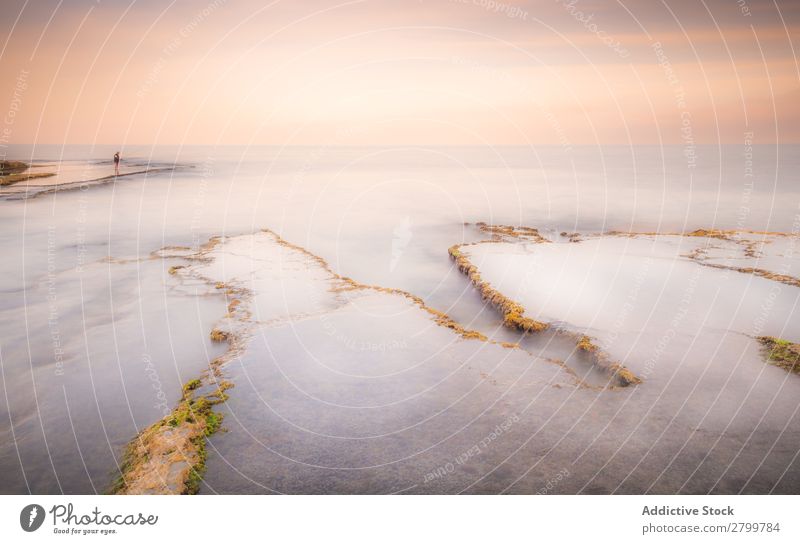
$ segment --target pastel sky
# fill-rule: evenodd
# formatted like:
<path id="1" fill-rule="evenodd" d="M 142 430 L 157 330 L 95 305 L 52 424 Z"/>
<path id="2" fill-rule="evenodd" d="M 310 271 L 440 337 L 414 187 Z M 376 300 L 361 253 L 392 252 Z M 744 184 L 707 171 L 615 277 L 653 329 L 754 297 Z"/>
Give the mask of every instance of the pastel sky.
<path id="1" fill-rule="evenodd" d="M 741 143 L 750 131 L 755 143 L 800 142 L 800 71 L 795 53 L 800 52 L 800 1 L 734 0 L 305 0 L 281 1 L 203 0 L 195 2 L 163 0 L 4 0 L 0 22 L 0 131 L 5 143 L 346 145 L 351 144 L 677 144 L 689 138 L 698 143 Z"/>

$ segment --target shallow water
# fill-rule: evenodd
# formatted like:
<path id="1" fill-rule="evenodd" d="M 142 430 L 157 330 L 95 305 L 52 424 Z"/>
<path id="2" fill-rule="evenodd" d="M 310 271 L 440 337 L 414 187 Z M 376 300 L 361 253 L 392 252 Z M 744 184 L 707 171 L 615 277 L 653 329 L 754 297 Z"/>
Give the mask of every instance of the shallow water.
<path id="1" fill-rule="evenodd" d="M 171 405 L 180 396 L 180 384 L 198 375 L 224 348 L 208 341 L 208 332 L 226 314 L 224 297 L 203 283 L 166 273 L 181 258 L 152 258 L 151 252 L 165 246 L 185 246 L 195 251 L 212 236 L 249 234 L 266 227 L 325 259 L 336 272 L 366 284 L 404 289 L 464 324 L 500 341 L 518 341 L 447 258 L 447 247 L 487 237 L 465 221 L 531 225 L 555 239 L 560 231 L 680 231 L 714 228 L 790 231 L 797 220 L 796 146 L 779 152 L 759 147 L 755 179 L 746 178 L 740 148 L 702 148 L 698 168 L 688 172 L 677 148 L 534 148 L 127 148 L 122 155 L 138 163 L 179 164 L 180 169 L 0 204 L 3 331 L 0 335 L 5 402 L 0 410 L 2 492 L 92 492 L 106 488 L 127 439 L 160 416 L 159 390 Z M 654 262 L 638 293 L 640 306 L 606 348 L 634 371 L 643 374 L 682 294 L 698 274 L 694 303 L 711 314 L 684 320 L 642 385 L 614 392 L 576 387 L 574 377 L 548 359 L 560 359 L 591 384 L 600 378 L 566 343 L 550 336 L 523 340 L 531 354 L 463 339 L 439 326 L 406 299 L 378 294 L 329 299 L 319 279 L 279 268 L 280 282 L 254 283 L 256 332 L 243 356 L 225 370 L 236 385 L 225 408 L 227 432 L 212 437 L 206 492 L 535 492 L 562 470 L 570 472 L 553 492 L 798 491 L 795 377 L 764 363 L 750 337 L 754 307 L 780 285 L 763 331 L 796 340 L 796 289 L 769 280 L 728 273 L 676 258 L 670 246 L 654 251 L 628 239 L 625 252 L 604 246 L 605 240 L 555 245 L 551 258 L 533 260 L 525 279 L 514 276 L 498 255 L 482 264 L 508 280 L 503 289 L 544 288 L 525 306 L 598 337 L 621 311 L 644 258 Z M 262 267 L 262 254 L 243 238 L 224 259 L 205 264 L 205 274 L 248 283 Z M 69 160 L 72 169 L 106 160 L 113 149 L 40 148 L 16 150 L 18 158 L 53 162 Z M 511 418 L 510 428 L 462 465 L 453 461 Z M 797 271 L 778 241 L 761 268 Z M 64 353 L 58 356 L 53 340 L 55 328 Z M 705 326 L 702 336 L 690 333 L 698 322 Z M 651 298 L 663 291 L 669 307 Z M 154 390 L 151 363 L 161 387 Z M 459 470 L 436 471 L 451 462 Z M 57 328 L 48 323 L 55 306 Z M 660 309 L 640 320 L 649 306 Z M 675 241 L 683 253 L 692 244 Z"/>
<path id="2" fill-rule="evenodd" d="M 308 313 L 301 302 L 297 316 L 275 326 L 271 319 L 251 335 L 245 354 L 226 370 L 237 388 L 224 408 L 228 432 L 213 436 L 204 491 L 221 493 L 264 492 L 293 493 L 499 492 L 536 493 L 557 473 L 578 476 L 562 482 L 559 492 L 760 492 L 794 489 L 798 481 L 792 467 L 799 428 L 795 420 L 799 382 L 782 370 L 765 364 L 754 339 L 709 323 L 692 324 L 696 308 L 690 308 L 669 339 L 669 350 L 653 355 L 651 341 L 669 331 L 657 321 L 637 330 L 590 329 L 611 355 L 631 355 L 623 361 L 646 381 L 642 386 L 611 390 L 581 387 L 581 367 L 568 359 L 566 366 L 541 355 L 557 352 L 550 337 L 533 353 L 461 338 L 450 330 L 434 326 L 429 316 L 400 295 L 358 291 L 343 301 L 318 286 L 326 279 L 313 262 L 301 276 L 290 267 L 270 268 L 268 283 L 273 289 L 287 272 L 289 282 L 306 281 L 312 299 L 329 298 L 327 306 Z M 577 244 L 539 244 L 534 247 L 568 254 L 568 268 L 581 268 L 581 250 L 608 264 L 626 259 L 612 253 L 621 246 L 634 255 L 655 244 L 665 245 L 654 252 L 668 266 L 676 255 L 672 236 L 665 241 L 604 239 Z M 482 258 L 485 280 L 523 286 L 524 265 L 493 262 L 510 252 L 516 260 L 536 254 L 514 243 L 468 246 Z M 272 254 L 267 235 L 230 240 L 214 252 L 217 273 L 227 270 L 226 282 L 243 277 L 231 271 L 249 272 L 251 260 L 240 259 L 245 247 L 258 259 Z M 670 315 L 671 308 L 650 298 L 653 289 L 644 282 L 641 306 L 662 315 Z M 255 297 L 255 313 L 270 315 L 286 301 Z M 244 285 L 256 290 L 265 279 L 262 271 L 244 275 Z M 648 279 L 669 289 L 670 282 L 655 266 Z M 532 307 L 538 297 L 523 291 L 519 299 Z M 726 272 L 688 264 L 705 274 L 722 275 Z M 775 308 L 775 322 L 787 319 L 785 308 Z M 542 283 L 558 289 L 557 283 L 542 274 Z M 585 299 L 566 291 L 555 298 Z M 576 314 L 563 322 L 584 325 Z M 707 300 L 700 298 L 696 306 L 708 310 Z M 641 324 L 643 319 L 631 310 L 632 321 Z M 630 278 L 620 277 L 620 284 L 631 285 Z M 556 261 L 543 268 L 559 270 Z"/>
<path id="3" fill-rule="evenodd" d="M 52 174 L 46 177 L 35 178 L 2 187 L 0 191 L 0 200 L 16 200 L 34 197 L 46 192 L 50 192 L 58 188 L 63 189 L 85 189 L 95 185 L 110 182 L 115 177 L 121 178 L 139 174 L 171 171 L 175 164 L 138 160 L 126 160 L 121 163 L 117 171 L 114 166 L 113 161 L 100 159 L 94 160 L 59 160 L 54 161 L 42 160 L 31 161 L 28 172 L 35 174 Z"/>
<path id="4" fill-rule="evenodd" d="M 204 369 L 211 357 L 222 352 L 221 347 L 209 345 L 208 330 L 224 309 L 224 303 L 190 292 L 173 292 L 164 282 L 167 267 L 160 261 L 128 263 L 92 263 L 80 271 L 68 270 L 32 278 L 24 292 L 6 293 L 3 298 L 3 387 L 5 401 L 0 409 L 5 492 L 101 492 L 108 487 L 122 448 L 138 431 L 170 412 L 180 395 L 181 385 Z"/>
<path id="5" fill-rule="evenodd" d="M 725 441 L 740 444 L 736 452 L 758 462 L 758 469 L 742 481 L 728 474 L 714 486 L 713 491 L 744 489 L 780 479 L 796 460 L 796 449 L 785 440 L 797 440 L 800 429 L 796 416 L 800 382 L 781 369 L 765 364 L 755 335 L 768 335 L 794 339 L 800 335 L 800 324 L 795 316 L 800 298 L 799 288 L 738 272 L 705 267 L 680 255 L 698 246 L 717 242 L 706 239 L 663 236 L 634 238 L 595 238 L 576 244 L 485 244 L 467 247 L 472 262 L 479 267 L 485 280 L 525 305 L 530 315 L 538 319 L 565 321 L 567 327 L 592 336 L 603 349 L 646 381 L 636 388 L 637 402 L 627 408 L 640 413 L 635 432 L 648 430 L 659 438 L 651 444 L 625 444 L 612 459 L 635 466 L 655 449 L 681 447 L 680 454 L 698 460 L 692 469 L 705 472 L 715 455 L 733 455 Z M 705 489 L 690 479 L 674 489 L 646 474 L 626 478 L 626 485 L 636 492 L 652 491 L 662 485 L 665 492 Z M 682 478 L 687 469 L 677 460 L 671 465 L 665 465 L 660 479 Z M 711 450 L 705 452 L 695 442 L 699 434 L 716 438 Z M 798 253 L 784 257 L 784 266 L 797 267 Z M 746 458 L 733 456 L 728 464 L 747 466 Z M 756 258 L 746 261 L 751 267 Z"/>
<path id="6" fill-rule="evenodd" d="M 800 299 L 800 289 L 734 271 L 704 267 L 683 255 L 708 243 L 706 238 L 659 236 L 642 238 L 602 237 L 569 244 L 482 244 L 464 248 L 484 277 L 503 293 L 522 303 L 536 319 L 549 322 L 564 321 L 582 330 L 618 331 L 622 334 L 656 334 L 671 328 L 682 334 L 697 334 L 703 329 L 726 331 L 754 336 L 762 334 L 793 338 L 800 336 L 800 322 L 792 319 Z M 780 258 L 781 263 L 790 269 L 800 263 L 800 251 L 791 251 L 792 255 Z M 759 266 L 761 259 L 740 259 L 736 266 Z M 800 238 L 794 237 L 784 243 L 800 246 Z M 770 295 L 773 290 L 779 290 L 781 294 L 772 301 Z M 762 307 L 768 300 L 770 304 L 767 310 Z"/>

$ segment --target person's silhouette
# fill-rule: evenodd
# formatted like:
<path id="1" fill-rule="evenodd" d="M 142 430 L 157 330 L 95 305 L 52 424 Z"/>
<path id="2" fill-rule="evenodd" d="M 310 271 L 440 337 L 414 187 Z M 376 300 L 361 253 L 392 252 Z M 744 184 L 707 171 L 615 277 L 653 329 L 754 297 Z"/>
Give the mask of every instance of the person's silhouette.
<path id="1" fill-rule="evenodd" d="M 119 173 L 120 155 L 119 151 L 114 154 L 115 174 L 116 175 L 120 174 Z"/>

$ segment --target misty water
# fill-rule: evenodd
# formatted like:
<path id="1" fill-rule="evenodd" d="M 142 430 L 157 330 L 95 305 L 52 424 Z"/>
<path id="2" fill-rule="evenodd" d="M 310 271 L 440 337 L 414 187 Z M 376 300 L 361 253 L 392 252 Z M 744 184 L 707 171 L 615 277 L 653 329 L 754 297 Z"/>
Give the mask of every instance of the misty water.
<path id="1" fill-rule="evenodd" d="M 3 493 L 103 492 L 112 480 L 127 441 L 164 415 L 180 397 L 182 384 L 197 376 L 227 348 L 208 339 L 212 327 L 226 325 L 226 297 L 198 276 L 250 288 L 252 321 L 242 325 L 247 348 L 223 370 L 234 386 L 223 406 L 225 432 L 211 436 L 204 492 L 487 493 L 797 492 L 800 487 L 798 377 L 766 363 L 753 336 L 765 334 L 799 340 L 796 286 L 702 265 L 684 256 L 709 239 L 592 237 L 600 232 L 686 232 L 700 228 L 792 232 L 796 236 L 771 240 L 756 262 L 718 240 L 707 251 L 708 263 L 758 267 L 797 277 L 798 147 L 757 147 L 752 158 L 740 146 L 700 147 L 696 164 L 689 164 L 680 147 L 483 148 L 267 147 L 125 148 L 126 167 L 155 170 L 96 185 L 89 181 L 111 174 L 110 148 L 36 146 L 12 149 L 13 158 L 58 168 L 69 189 L 41 194 L 15 189 L 13 199 L 0 201 L 3 259 L 0 349 L 4 402 L 0 404 L 0 465 Z M 487 280 L 526 306 L 531 316 L 595 338 L 607 352 L 645 380 L 638 386 L 604 389 L 602 374 L 555 333 L 528 337 L 509 331 L 448 257 L 449 246 L 488 239 L 474 222 L 537 227 L 552 244 L 503 243 L 466 246 Z M 458 336 L 406 297 L 371 289 L 336 293 L 330 273 L 301 253 L 281 247 L 264 228 L 324 259 L 334 272 L 363 284 L 405 290 L 464 325 L 500 342 L 520 342 L 520 350 Z M 159 248 L 182 247 L 195 254 L 212 235 L 225 237 L 205 262 L 192 262 Z M 585 241 L 570 244 L 560 232 L 583 232 Z"/>

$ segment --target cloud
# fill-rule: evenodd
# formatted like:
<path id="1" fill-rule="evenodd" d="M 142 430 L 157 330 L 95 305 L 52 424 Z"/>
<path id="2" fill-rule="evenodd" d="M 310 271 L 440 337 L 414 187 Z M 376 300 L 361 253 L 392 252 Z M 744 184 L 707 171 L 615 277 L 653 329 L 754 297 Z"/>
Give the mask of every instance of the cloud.
<path id="1" fill-rule="evenodd" d="M 378 0 L 279 2 L 253 9 L 248 2 L 226 0 L 203 16 L 204 3 L 106 2 L 41 2 L 26 4 L 12 0 L 1 23 L 9 38 L 0 68 L 7 75 L 29 70 L 28 87 L 10 138 L 12 142 L 93 143 L 323 143 L 345 127 L 359 126 L 354 143 L 555 143 L 567 137 L 572 143 L 680 142 L 681 111 L 652 46 L 658 42 L 683 86 L 698 138 L 709 143 L 728 138 L 738 142 L 746 126 L 762 127 L 763 137 L 779 141 L 798 141 L 798 71 L 792 41 L 798 34 L 800 7 L 794 2 L 728 1 L 633 2 L 556 0 L 541 2 L 451 0 L 404 2 Z M 11 99 L 13 76 L 0 86 L 0 100 Z M 550 130 L 555 118 L 560 130 Z"/>

